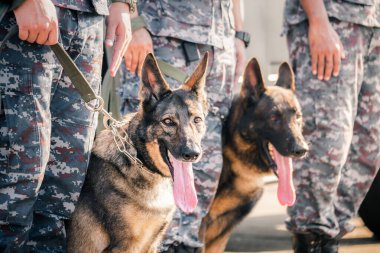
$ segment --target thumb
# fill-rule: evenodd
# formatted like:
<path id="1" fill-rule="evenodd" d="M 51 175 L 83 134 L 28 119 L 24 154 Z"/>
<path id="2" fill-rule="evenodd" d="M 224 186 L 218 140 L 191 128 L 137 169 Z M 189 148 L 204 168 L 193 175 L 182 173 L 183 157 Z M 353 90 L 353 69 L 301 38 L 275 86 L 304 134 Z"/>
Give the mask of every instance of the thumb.
<path id="1" fill-rule="evenodd" d="M 107 29 L 105 43 L 107 47 L 112 47 L 114 43 L 115 39 L 116 28 L 116 24 L 113 23 L 115 22 L 110 21 L 107 26 Z"/>

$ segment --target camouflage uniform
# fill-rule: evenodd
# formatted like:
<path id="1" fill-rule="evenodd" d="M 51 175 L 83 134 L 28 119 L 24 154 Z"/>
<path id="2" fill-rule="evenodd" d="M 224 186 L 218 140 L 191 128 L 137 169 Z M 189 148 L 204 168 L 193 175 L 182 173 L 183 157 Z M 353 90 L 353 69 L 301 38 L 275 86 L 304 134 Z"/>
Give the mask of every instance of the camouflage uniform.
<path id="1" fill-rule="evenodd" d="M 187 246 L 196 248 L 204 246 L 198 236 L 201 221 L 208 211 L 210 203 L 215 193 L 222 166 L 221 139 L 221 132 L 222 120 L 228 110 L 231 97 L 235 66 L 233 18 L 231 14 L 231 2 L 227 0 L 199 1 L 195 3 L 191 1 L 183 1 L 163 0 L 161 1 L 139 1 L 138 11 L 145 20 L 148 29 L 152 35 L 154 53 L 157 58 L 169 63 L 190 75 L 195 68 L 198 62 L 188 64 L 185 59 L 182 41 L 189 41 L 199 44 L 200 52 L 207 45 L 213 46 L 209 59 L 209 71 L 207 76 L 206 87 L 210 106 L 210 110 L 207 120 L 207 132 L 203 141 L 203 155 L 201 161 L 194 165 L 195 181 L 199 202 L 195 212 L 187 215 L 178 210 L 176 212 L 163 244 L 162 250 L 167 250 L 169 246 L 177 245 L 181 243 Z M 138 78 L 124 70 L 124 78 L 121 93 L 122 104 L 121 109 L 122 114 L 135 111 L 138 105 Z M 173 79 L 166 77 L 172 87 L 179 87 L 179 83 Z"/>
<path id="2" fill-rule="evenodd" d="M 339 77 L 333 77 L 328 81 L 319 81 L 316 76 L 312 75 L 308 35 L 308 24 L 298 0 L 287 0 L 285 11 L 285 24 L 291 61 L 296 75 L 297 93 L 300 100 L 305 122 L 304 131 L 307 141 L 311 144 L 309 156 L 301 161 L 295 162 L 294 180 L 296 188 L 297 200 L 294 206 L 288 208 L 289 218 L 286 223 L 289 230 L 297 233 L 310 232 L 338 239 L 355 228 L 349 221 L 356 213 L 380 165 L 380 74 L 380 0 L 360 0 L 340 1 L 326 0 L 325 4 L 332 26 L 339 36 L 347 56 L 342 61 Z"/>
<path id="3" fill-rule="evenodd" d="M 1 100 L 0 125 L 0 252 L 65 252 L 65 237 L 64 220 L 69 218 L 79 194 L 85 175 L 96 123 L 96 116 L 86 109 L 82 100 L 48 46 L 43 46 L 19 40 L 17 35 L 8 40 L 0 52 L 0 90 Z M 95 91 L 99 90 L 102 53 L 104 16 L 87 9 L 72 9 L 56 7 L 60 31 L 60 42 L 75 61 Z M 1 41 L 16 22 L 13 12 L 8 12 L 0 24 L 0 39 Z M 107 3 L 98 1 L 97 5 L 107 7 Z M 57 5 L 67 2 L 56 0 Z M 76 1 L 66 1 L 74 5 Z M 77 1 L 83 3 L 87 1 Z"/>

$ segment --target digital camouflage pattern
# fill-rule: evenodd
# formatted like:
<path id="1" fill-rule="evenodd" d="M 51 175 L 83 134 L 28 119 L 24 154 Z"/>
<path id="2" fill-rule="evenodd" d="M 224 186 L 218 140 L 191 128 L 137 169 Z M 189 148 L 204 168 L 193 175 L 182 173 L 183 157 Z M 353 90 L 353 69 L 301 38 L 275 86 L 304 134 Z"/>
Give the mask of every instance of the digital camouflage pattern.
<path id="1" fill-rule="evenodd" d="M 100 15 L 107 15 L 109 14 L 108 9 L 108 0 L 52 0 L 55 6 L 56 6 L 67 9 L 76 10 L 78 11 L 96 13 Z"/>
<path id="2" fill-rule="evenodd" d="M 331 23 L 340 38 L 344 48 L 346 56 L 342 61 L 339 77 L 333 77 L 328 81 L 319 81 L 316 76 L 312 75 L 310 51 L 308 41 L 308 26 L 307 21 L 291 26 L 287 34 L 290 56 L 296 78 L 296 91 L 299 98 L 305 123 L 304 134 L 310 145 L 309 155 L 305 159 L 295 162 L 294 181 L 296 189 L 297 199 L 295 205 L 287 209 L 290 217 L 287 221 L 287 228 L 294 232 L 313 232 L 339 238 L 354 228 L 350 221 L 356 214 L 360 205 L 366 194 L 380 165 L 380 102 L 379 98 L 380 86 L 380 28 L 372 28 L 333 19 Z"/>
<path id="3" fill-rule="evenodd" d="M 65 252 L 65 233 L 63 221 L 69 218 L 74 209 L 85 175 L 96 123 L 96 116 L 86 109 L 80 96 L 65 74 L 49 47 L 21 41 L 15 36 L 6 42 L 0 53 L 0 90 L 1 94 L 0 133 L 0 252 L 16 252 L 16 248 L 24 245 L 20 252 L 26 252 L 26 244 L 31 250 L 41 252 Z M 104 21 L 103 16 L 65 9 L 57 8 L 57 12 L 60 26 L 61 43 L 79 67 L 95 91 L 99 91 L 102 56 L 103 26 Z M 4 38 L 10 27 L 16 24 L 13 13 L 8 13 L 0 24 L 0 41 Z"/>
<path id="4" fill-rule="evenodd" d="M 324 0 L 325 7 L 329 17 L 333 17 L 339 20 L 344 21 L 351 23 L 358 24 L 368 27 L 380 27 L 380 0 Z M 300 4 L 300 0 L 286 0 L 284 15 L 285 30 L 287 30 L 290 25 L 294 25 L 299 23 L 307 19 L 306 15 L 303 9 Z"/>
<path id="5" fill-rule="evenodd" d="M 202 219 L 206 214 L 216 190 L 222 166 L 221 136 L 222 121 L 230 105 L 235 65 L 233 46 L 228 50 L 223 50 L 215 48 L 209 55 L 209 70 L 206 82 L 206 88 L 209 105 L 209 113 L 206 119 L 207 130 L 205 136 L 202 141 L 203 154 L 200 162 L 193 165 L 194 171 L 195 182 L 198 198 L 198 205 L 194 212 L 187 215 L 183 213 L 178 209 L 174 215 L 173 220 L 168 230 L 163 245 L 162 250 L 166 250 L 170 245 L 177 245 L 183 242 L 186 246 L 195 247 L 200 247 L 203 245 L 198 235 Z M 181 40 L 172 38 L 152 36 L 153 41 L 154 53 L 156 57 L 184 71 L 189 74 L 194 70 L 198 62 L 194 62 L 187 66 L 186 63 Z M 127 71 L 124 71 L 121 92 L 121 99 L 122 103 L 121 110 L 122 114 L 136 111 L 138 104 L 138 77 L 133 75 Z M 171 87 L 179 87 L 180 83 L 166 76 L 166 80 L 170 83 Z M 233 37 L 230 39 L 233 44 Z"/>
<path id="6" fill-rule="evenodd" d="M 138 1 L 138 7 L 139 13 L 144 19 L 150 33 L 157 36 L 170 37 L 176 38 L 196 43 L 216 46 L 221 49 L 225 48 L 229 48 L 231 42 L 230 38 L 234 35 L 234 20 L 232 10 L 232 0 L 226 0 L 191 1 L 171 0 L 145 0 L 143 1 Z"/>

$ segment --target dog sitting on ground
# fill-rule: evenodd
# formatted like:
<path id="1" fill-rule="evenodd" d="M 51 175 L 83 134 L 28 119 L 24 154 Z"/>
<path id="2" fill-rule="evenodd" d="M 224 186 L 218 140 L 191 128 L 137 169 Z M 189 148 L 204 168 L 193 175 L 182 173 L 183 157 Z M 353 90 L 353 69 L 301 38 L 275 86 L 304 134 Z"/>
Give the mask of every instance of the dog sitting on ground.
<path id="1" fill-rule="evenodd" d="M 68 252 L 127 252 L 152 253 L 156 252 L 162 237 L 171 219 L 175 208 L 175 204 L 185 212 L 190 212 L 197 206 L 197 197 L 195 191 L 192 164 L 201 158 L 201 139 L 205 132 L 205 119 L 207 112 L 207 98 L 204 89 L 208 58 L 206 54 L 192 75 L 180 88 L 172 90 L 164 79 L 152 54 L 148 54 L 142 67 L 142 81 L 140 85 L 140 107 L 137 113 L 127 116 L 124 131 L 129 135 L 132 145 L 125 143 L 128 152 L 142 161 L 142 166 L 133 162 L 129 157 L 118 150 L 113 134 L 110 130 L 103 131 L 96 138 L 92 152 L 87 176 L 76 208 L 69 226 L 68 239 Z"/>
<path id="2" fill-rule="evenodd" d="M 223 167 L 216 195 L 207 216 L 204 218 L 202 226 L 205 230 L 205 253 L 218 253 L 223 252 L 233 228 L 249 213 L 260 198 L 263 191 L 263 176 L 273 170 L 279 179 L 278 194 L 279 202 L 283 205 L 292 205 L 296 199 L 292 182 L 292 164 L 291 157 L 300 158 L 307 153 L 308 147 L 302 134 L 302 116 L 300 107 L 295 95 L 295 87 L 294 76 L 290 66 L 286 62 L 280 66 L 278 80 L 275 86 L 266 86 L 262 77 L 259 65 L 256 59 L 252 59 L 246 67 L 240 95 L 233 100 L 229 113 L 223 126 L 222 135 L 223 157 Z M 274 147 L 271 151 L 270 146 Z"/>

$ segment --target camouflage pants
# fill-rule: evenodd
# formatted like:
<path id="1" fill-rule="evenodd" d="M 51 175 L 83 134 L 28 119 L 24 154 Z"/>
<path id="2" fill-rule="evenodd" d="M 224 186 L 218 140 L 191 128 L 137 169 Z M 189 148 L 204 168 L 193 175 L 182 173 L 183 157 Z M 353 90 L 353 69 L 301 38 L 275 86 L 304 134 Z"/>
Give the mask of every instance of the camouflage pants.
<path id="1" fill-rule="evenodd" d="M 296 232 L 313 232 L 339 238 L 355 228 L 349 221 L 355 216 L 362 201 L 372 182 L 380 164 L 380 28 L 369 28 L 332 19 L 331 24 L 341 38 L 347 57 L 342 61 L 339 77 L 333 77 L 328 81 L 320 81 L 312 75 L 310 54 L 308 40 L 308 26 L 306 22 L 293 26 L 288 33 L 288 41 L 291 61 L 296 74 L 297 94 L 300 100 L 305 122 L 304 133 L 310 145 L 310 155 L 305 159 L 295 163 L 294 179 L 296 188 L 297 198 L 295 205 L 287 209 L 290 217 L 286 222 L 289 230 Z"/>
<path id="2" fill-rule="evenodd" d="M 188 246 L 195 247 L 202 247 L 203 245 L 198 236 L 201 221 L 208 211 L 212 199 L 215 193 L 222 166 L 221 139 L 221 134 L 222 120 L 228 110 L 231 98 L 235 64 L 233 45 L 227 50 L 222 50 L 214 48 L 209 56 L 209 70 L 206 82 L 206 88 L 210 107 L 210 111 L 206 119 L 207 129 L 205 136 L 202 142 L 203 150 L 203 155 L 201 161 L 193 166 L 194 170 L 195 184 L 199 201 L 197 207 L 193 213 L 187 215 L 183 213 L 178 209 L 175 214 L 172 222 L 165 238 L 162 249 L 167 250 L 169 245 L 177 245 L 181 243 Z M 180 40 L 163 37 L 152 37 L 153 41 L 154 53 L 157 58 L 167 62 L 189 74 L 193 71 L 198 63 L 194 62 L 187 66 Z M 124 76 L 123 85 L 121 89 L 122 114 L 135 111 L 138 105 L 138 78 L 134 76 L 127 71 L 124 71 Z M 171 87 L 177 87 L 181 84 L 166 76 L 166 80 L 170 83 Z"/>
<path id="3" fill-rule="evenodd" d="M 0 252 L 28 252 L 28 250 L 42 252 L 65 252 L 65 237 L 64 220 L 69 218 L 79 194 L 84 178 L 94 134 L 96 119 L 95 115 L 86 109 L 80 96 L 68 79 L 49 47 L 20 41 L 16 35 L 6 42 L 6 46 L 0 51 L 0 90 L 1 96 L 0 133 Z M 60 27 L 61 42 L 80 68 L 95 90 L 99 90 L 102 55 L 103 27 L 103 17 L 98 15 L 57 8 Z M 0 41 L 4 38 L 10 27 L 16 23 L 13 13 L 8 13 L 0 25 Z"/>

